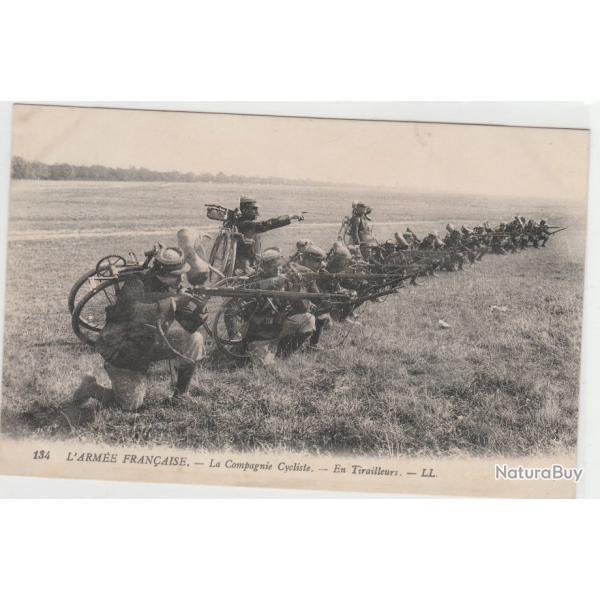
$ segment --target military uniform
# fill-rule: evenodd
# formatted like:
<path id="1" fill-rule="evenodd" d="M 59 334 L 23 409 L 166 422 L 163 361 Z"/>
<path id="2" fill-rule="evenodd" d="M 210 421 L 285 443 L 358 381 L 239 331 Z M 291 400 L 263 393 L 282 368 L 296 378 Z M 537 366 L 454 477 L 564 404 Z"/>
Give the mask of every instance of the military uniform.
<path id="1" fill-rule="evenodd" d="M 451 252 L 446 261 L 445 266 L 450 271 L 463 270 L 465 254 L 465 248 L 462 241 L 461 231 L 456 230 L 452 224 L 447 224 L 446 228 L 448 232 L 444 240 L 445 247 L 452 251 Z"/>
<path id="2" fill-rule="evenodd" d="M 491 238 L 491 248 L 494 253 L 504 255 L 511 251 L 515 251 L 514 245 L 512 241 L 506 224 L 502 221 L 495 229 Z"/>
<path id="3" fill-rule="evenodd" d="M 292 217 L 285 215 L 261 221 L 256 220 L 259 206 L 255 200 L 243 196 L 240 200 L 240 215 L 235 222 L 238 231 L 243 235 L 243 239 L 237 239 L 236 256 L 236 263 L 235 268 L 242 273 L 247 273 L 256 266 L 257 258 L 261 252 L 261 234 L 279 228 L 289 225 L 292 221 Z"/>
<path id="4" fill-rule="evenodd" d="M 402 250 L 400 251 L 408 250 L 412 247 L 411 246 L 407 240 L 404 235 L 399 232 L 395 232 L 394 237 L 396 244 L 396 250 Z"/>
<path id="5" fill-rule="evenodd" d="M 205 356 L 204 339 L 199 331 L 205 316 L 189 308 L 186 297 L 178 296 L 178 291 L 159 279 L 161 277 L 174 281 L 189 269 L 182 252 L 175 248 L 161 249 L 155 261 L 155 267 L 143 274 L 136 274 L 128 278 L 118 294 L 116 304 L 107 308 L 107 322 L 100 334 L 95 347 L 104 360 L 104 367 L 111 381 L 112 388 L 104 388 L 88 377 L 75 393 L 74 400 L 81 403 L 91 397 L 105 404 L 113 403 L 127 410 L 136 410 L 142 405 L 146 390 L 146 374 L 151 363 L 162 360 L 175 359 L 177 374 L 175 397 L 180 397 L 188 391 L 198 361 Z M 161 319 L 162 327 L 169 344 L 188 361 L 178 356 L 166 346 L 156 330 L 156 324 Z"/>
<path id="6" fill-rule="evenodd" d="M 480 236 L 478 236 L 474 230 L 463 225 L 461 228 L 462 238 L 462 244 L 465 249 L 468 259 L 472 265 L 476 261 L 481 261 L 482 257 L 487 251 Z"/>
<path id="7" fill-rule="evenodd" d="M 318 283 L 312 278 L 302 281 L 302 274 L 320 273 L 339 273 L 351 261 L 351 252 L 339 241 L 334 243 L 332 250 L 328 255 L 319 247 L 312 245 L 304 249 L 298 263 L 289 263 L 288 269 L 292 275 L 292 280 L 301 282 L 294 290 L 315 293 L 340 293 L 348 291 L 340 285 L 339 281 L 331 280 L 323 280 Z M 332 315 L 329 306 L 317 301 L 308 305 L 315 317 L 315 330 L 310 339 L 310 347 L 317 348 L 322 332 L 332 326 Z M 335 313 L 336 319 L 342 318 L 339 313 Z"/>
<path id="8" fill-rule="evenodd" d="M 352 244 L 359 247 L 362 255 L 365 260 L 369 260 L 371 254 L 372 248 L 377 245 L 372 233 L 372 228 L 369 222 L 371 220 L 369 216 L 371 209 L 366 205 L 362 203 L 358 203 L 353 208 L 353 213 L 349 222 L 348 232 Z"/>
<path id="9" fill-rule="evenodd" d="M 277 356 L 285 356 L 300 348 L 316 329 L 315 317 L 310 312 L 310 304 L 308 300 L 299 300 L 292 302 L 286 300 L 266 298 L 259 298 L 253 303 L 248 320 L 245 339 L 249 356 L 252 362 L 265 365 L 273 362 Z M 283 273 L 279 267 L 281 256 L 278 251 L 270 250 L 262 255 L 261 262 L 263 270 L 249 286 L 256 289 L 280 291 L 302 291 L 302 286 L 292 282 L 290 278 Z"/>
<path id="10" fill-rule="evenodd" d="M 420 238 L 408 227 L 407 227 L 405 232 L 404 235 L 404 239 L 410 244 L 411 248 L 415 248 L 419 246 L 422 242 Z"/>
<path id="11" fill-rule="evenodd" d="M 542 247 L 544 247 L 549 239 L 550 235 L 550 231 L 545 220 L 543 218 L 539 224 L 536 228 L 536 236 L 537 240 L 542 242 Z"/>
<path id="12" fill-rule="evenodd" d="M 336 241 L 327 255 L 326 260 L 326 270 L 331 273 L 338 273 L 342 271 L 352 262 L 353 258 L 352 254 L 348 248 L 340 241 Z"/>

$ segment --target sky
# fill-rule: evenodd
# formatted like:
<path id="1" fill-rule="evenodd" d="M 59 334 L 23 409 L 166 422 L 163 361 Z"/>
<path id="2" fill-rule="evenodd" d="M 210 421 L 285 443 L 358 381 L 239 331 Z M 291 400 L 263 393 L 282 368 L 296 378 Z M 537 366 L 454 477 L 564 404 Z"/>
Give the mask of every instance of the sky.
<path id="1" fill-rule="evenodd" d="M 589 131 L 579 130 L 302 118 L 268 117 L 150 111 L 15 105 L 13 115 L 12 155 L 48 163 L 64 162 L 81 165 L 97 164 L 126 168 L 132 166 L 164 171 L 171 170 L 288 178 L 395 188 L 399 191 L 521 197 L 582 202 L 587 196 Z"/>

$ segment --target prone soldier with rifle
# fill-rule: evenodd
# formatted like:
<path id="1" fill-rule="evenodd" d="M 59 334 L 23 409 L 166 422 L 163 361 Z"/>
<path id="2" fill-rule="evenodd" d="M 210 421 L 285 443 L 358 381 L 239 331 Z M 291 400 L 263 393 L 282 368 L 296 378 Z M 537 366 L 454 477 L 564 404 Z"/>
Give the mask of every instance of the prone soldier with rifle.
<path id="1" fill-rule="evenodd" d="M 202 299 L 213 296 L 229 298 L 225 303 L 223 309 L 228 339 L 220 342 L 234 345 L 236 349 L 232 356 L 247 358 L 252 362 L 264 365 L 270 364 L 278 357 L 285 357 L 303 348 L 316 348 L 322 333 L 331 327 L 332 320 L 339 321 L 352 318 L 355 309 L 365 302 L 371 301 L 396 292 L 402 281 L 411 276 L 404 273 L 388 273 L 378 274 L 343 272 L 332 273 L 322 268 L 324 253 L 315 247 L 310 246 L 314 259 L 311 270 L 307 265 L 311 259 L 306 259 L 303 265 L 297 263 L 283 265 L 280 251 L 274 248 L 266 250 L 262 255 L 258 272 L 244 283 L 244 287 L 192 288 L 189 293 Z M 356 284 L 356 289 L 349 289 L 352 284 Z M 331 256 L 326 262 L 331 266 Z"/>

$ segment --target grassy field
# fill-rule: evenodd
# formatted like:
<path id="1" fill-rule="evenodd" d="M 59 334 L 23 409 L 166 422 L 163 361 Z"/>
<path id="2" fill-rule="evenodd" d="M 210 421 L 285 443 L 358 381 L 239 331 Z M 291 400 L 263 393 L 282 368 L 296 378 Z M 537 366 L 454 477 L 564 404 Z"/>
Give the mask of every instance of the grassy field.
<path id="1" fill-rule="evenodd" d="M 585 231 L 584 208 L 523 199 L 465 198 L 400 194 L 376 189 L 325 187 L 259 186 L 241 189 L 231 185 L 69 182 L 14 182 L 11 195 L 2 393 L 2 432 L 9 436 L 62 437 L 109 444 L 154 444 L 211 449 L 281 449 L 382 454 L 441 454 L 514 455 L 570 450 L 576 445 L 576 433 Z M 340 219 L 350 211 L 351 202 L 361 199 L 373 206 L 376 236 L 382 241 L 407 222 L 420 234 L 453 223 L 508 220 L 517 213 L 571 226 L 551 240 L 548 248 L 505 257 L 488 256 L 474 269 L 422 280 L 422 287 L 406 289 L 381 304 L 368 304 L 361 318 L 363 325 L 344 347 L 326 353 L 297 355 L 268 368 L 231 366 L 214 356 L 206 360 L 197 377 L 190 400 L 175 408 L 163 404 L 172 384 L 167 363 L 153 366 L 147 403 L 138 414 L 104 409 L 91 424 L 72 429 L 51 410 L 67 400 L 84 373 L 94 373 L 103 384 L 108 382 L 99 357 L 81 345 L 72 332 L 65 300 L 76 277 L 106 254 L 148 250 L 155 241 L 174 243 L 176 230 L 184 225 L 208 228 L 203 203 L 211 202 L 234 206 L 242 193 L 258 197 L 264 217 L 307 210 L 306 221 L 266 235 L 264 245 L 278 245 L 288 252 L 298 238 L 308 238 L 327 248 L 335 238 Z M 492 305 L 507 306 L 506 312 L 490 311 Z M 439 318 L 452 325 L 450 329 L 439 329 Z"/>

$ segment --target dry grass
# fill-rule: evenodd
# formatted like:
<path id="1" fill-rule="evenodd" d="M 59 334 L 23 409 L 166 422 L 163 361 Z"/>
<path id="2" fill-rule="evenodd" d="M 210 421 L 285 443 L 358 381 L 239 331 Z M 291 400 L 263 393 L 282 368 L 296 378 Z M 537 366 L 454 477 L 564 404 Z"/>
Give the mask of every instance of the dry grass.
<path id="1" fill-rule="evenodd" d="M 71 331 L 65 297 L 74 279 L 105 253 L 146 250 L 156 239 L 142 236 L 9 243 L 2 408 L 2 432 L 13 436 L 67 437 L 112 444 L 140 443 L 205 448 L 268 449 L 279 448 L 326 452 L 346 452 L 388 454 L 494 454 L 515 455 L 574 448 L 576 435 L 583 272 L 584 216 L 569 208 L 519 200 L 490 203 L 485 199 L 453 201 L 443 197 L 408 198 L 377 190 L 261 186 L 255 190 L 196 184 L 19 183 L 12 191 L 11 230 L 88 228 L 127 229 L 157 228 L 206 223 L 202 204 L 211 201 L 232 204 L 242 190 L 260 197 L 266 216 L 305 209 L 309 211 L 307 223 L 270 233 L 269 242 L 289 249 L 298 237 L 310 237 L 321 245 L 335 237 L 336 227 L 318 225 L 339 221 L 353 199 L 364 198 L 374 206 L 376 219 L 389 224 L 375 226 L 379 237 L 386 238 L 395 228 L 390 221 L 434 221 L 414 228 L 422 233 L 449 220 L 457 222 L 487 218 L 493 221 L 509 218 L 515 211 L 571 224 L 571 229 L 551 240 L 549 248 L 505 257 L 487 256 L 476 268 L 423 281 L 423 287 L 407 289 L 382 304 L 368 304 L 362 316 L 363 325 L 344 347 L 327 353 L 295 356 L 270 368 L 234 367 L 216 357 L 206 361 L 197 378 L 191 399 L 175 409 L 162 404 L 172 385 L 166 363 L 153 367 L 147 404 L 138 414 L 103 410 L 92 424 L 71 428 L 44 409 L 56 407 L 69 398 L 82 373 L 90 372 L 107 383 L 99 358 L 79 343 Z M 491 304 L 509 307 L 505 313 L 490 312 Z M 453 326 L 446 330 L 438 328 L 438 318 Z M 198 218 L 186 218 L 196 208 Z M 31 420 L 32 409 L 41 417 Z"/>

